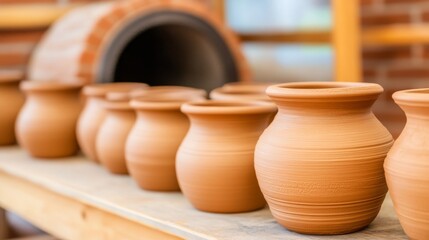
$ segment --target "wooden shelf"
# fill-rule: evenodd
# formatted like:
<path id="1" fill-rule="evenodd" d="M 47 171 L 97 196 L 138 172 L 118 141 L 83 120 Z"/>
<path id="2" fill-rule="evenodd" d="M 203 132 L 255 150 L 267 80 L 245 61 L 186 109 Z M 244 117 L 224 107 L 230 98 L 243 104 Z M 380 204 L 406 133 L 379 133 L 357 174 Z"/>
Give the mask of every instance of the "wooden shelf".
<path id="1" fill-rule="evenodd" d="M 270 33 L 252 34 L 254 33 L 237 33 L 241 41 L 246 42 L 260 42 L 281 43 L 286 43 L 291 44 L 289 43 L 310 44 L 330 44 L 331 40 L 331 36 L 329 31 L 298 31 L 296 32 Z"/>
<path id="2" fill-rule="evenodd" d="M 180 192 L 151 192 L 140 190 L 129 176 L 115 176 L 108 173 L 98 165 L 80 156 L 69 158 L 50 160 L 34 160 L 18 147 L 0 147 L 0 207 L 13 211 L 54 236 L 64 239 L 211 239 L 317 239 L 407 239 L 402 230 L 394 213 L 390 199 L 386 199 L 380 214 L 370 226 L 362 231 L 348 235 L 330 236 L 307 236 L 287 231 L 275 222 L 267 208 L 253 212 L 238 214 L 215 214 L 196 211 Z"/>

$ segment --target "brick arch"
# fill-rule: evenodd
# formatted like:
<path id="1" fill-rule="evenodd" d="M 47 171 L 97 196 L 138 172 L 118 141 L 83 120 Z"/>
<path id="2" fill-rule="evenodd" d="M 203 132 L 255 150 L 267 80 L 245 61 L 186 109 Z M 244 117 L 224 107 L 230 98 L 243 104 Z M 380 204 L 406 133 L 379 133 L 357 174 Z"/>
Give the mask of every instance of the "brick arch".
<path id="1" fill-rule="evenodd" d="M 216 35 L 221 40 L 221 44 L 228 53 L 231 63 L 221 63 L 217 60 L 217 64 L 224 64 L 220 69 L 235 69 L 234 77 L 225 75 L 226 81 L 246 81 L 250 79 L 250 71 L 242 53 L 239 43 L 234 34 L 228 29 L 202 5 L 190 0 L 158 0 L 154 1 L 144 0 L 127 0 L 113 2 L 95 3 L 73 10 L 54 24 L 44 37 L 32 57 L 28 75 L 30 79 L 41 80 L 80 81 L 84 83 L 107 81 L 104 72 L 112 69 L 103 69 L 103 64 L 112 57 L 107 58 L 115 43 L 124 33 L 124 28 L 137 21 L 144 23 L 143 17 L 160 13 L 176 13 L 192 19 L 201 25 L 196 25 L 197 31 L 201 30 L 204 26 Z M 211 43 L 205 46 L 216 46 Z M 217 48 L 211 52 L 219 52 Z M 194 55 L 198 54 L 197 50 Z"/>

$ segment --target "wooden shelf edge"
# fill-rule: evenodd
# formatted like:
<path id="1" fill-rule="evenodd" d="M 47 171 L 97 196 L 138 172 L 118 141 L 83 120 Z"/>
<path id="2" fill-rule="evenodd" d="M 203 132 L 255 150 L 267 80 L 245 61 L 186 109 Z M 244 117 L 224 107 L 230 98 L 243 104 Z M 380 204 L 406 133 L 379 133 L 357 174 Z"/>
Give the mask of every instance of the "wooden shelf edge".
<path id="1" fill-rule="evenodd" d="M 16 213 L 52 235 L 62 239 L 167 239 L 181 239 L 181 238 L 122 217 L 83 203 L 75 199 L 60 195 L 38 185 L 17 177 L 11 175 L 0 170 L 0 206 Z"/>
<path id="2" fill-rule="evenodd" d="M 288 43 L 311 44 L 330 44 L 331 40 L 331 33 L 328 31 L 298 31 L 296 32 L 272 33 L 263 33 L 259 34 L 253 33 L 243 33 L 237 32 L 239 37 L 242 42 L 259 42 L 282 43 Z"/>

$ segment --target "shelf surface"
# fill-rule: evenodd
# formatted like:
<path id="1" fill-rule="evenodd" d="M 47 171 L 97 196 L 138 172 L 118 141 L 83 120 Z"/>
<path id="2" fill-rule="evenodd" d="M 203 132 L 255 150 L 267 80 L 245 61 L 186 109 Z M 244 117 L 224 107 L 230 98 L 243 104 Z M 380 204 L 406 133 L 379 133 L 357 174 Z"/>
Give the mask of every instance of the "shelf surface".
<path id="1" fill-rule="evenodd" d="M 18 147 L 0 147 L 0 207 L 13 211 L 55 236 L 64 239 L 171 239 L 258 239 L 370 239 L 407 239 L 394 213 L 390 199 L 386 198 L 380 214 L 368 228 L 352 234 L 333 236 L 309 236 L 291 232 L 278 225 L 267 208 L 253 212 L 238 214 L 216 214 L 202 212 L 194 209 L 180 192 L 152 192 L 140 190 L 130 177 L 110 174 L 98 165 L 80 156 L 68 158 L 48 160 L 34 160 Z"/>

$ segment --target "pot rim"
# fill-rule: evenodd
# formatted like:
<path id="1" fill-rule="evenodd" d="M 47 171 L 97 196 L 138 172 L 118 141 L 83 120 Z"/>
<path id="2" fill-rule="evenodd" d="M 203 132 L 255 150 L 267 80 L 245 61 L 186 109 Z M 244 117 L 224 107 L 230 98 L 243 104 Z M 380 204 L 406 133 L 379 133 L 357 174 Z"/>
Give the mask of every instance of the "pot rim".
<path id="1" fill-rule="evenodd" d="M 207 96 L 207 92 L 203 89 L 196 88 L 184 86 L 174 85 L 164 85 L 160 86 L 154 86 L 144 89 L 138 89 L 131 91 L 131 98 L 136 98 L 157 94 L 178 94 L 191 93 L 200 95 L 205 97 Z"/>
<path id="2" fill-rule="evenodd" d="M 107 110 L 116 110 L 129 111 L 133 111 L 133 109 L 130 104 L 129 101 L 116 101 L 104 100 L 103 103 L 103 107 Z"/>
<path id="3" fill-rule="evenodd" d="M 0 83 L 9 83 L 18 82 L 24 79 L 24 74 L 22 71 L 14 70 L 0 70 Z"/>
<path id="4" fill-rule="evenodd" d="M 133 98 L 130 102 L 130 104 L 134 110 L 179 110 L 184 103 L 192 101 L 198 101 L 206 99 L 202 96 L 176 96 L 178 97 L 172 96 L 158 96 L 148 95 L 150 96 L 145 96 Z"/>
<path id="5" fill-rule="evenodd" d="M 226 100 L 230 100 L 234 101 L 236 99 L 241 98 L 244 100 L 252 100 L 256 101 L 261 100 L 270 100 L 268 96 L 265 93 L 265 91 L 256 90 L 252 89 L 237 89 L 220 87 L 215 89 L 210 92 L 210 98 L 217 100 L 216 99 L 222 100 L 219 98 L 223 98 Z M 226 99 L 226 98 L 230 98 L 231 99 Z"/>
<path id="6" fill-rule="evenodd" d="M 362 97 L 369 99 L 377 98 L 384 90 L 380 85 L 374 83 L 358 82 L 289 82 L 291 83 L 286 83 L 274 85 L 267 88 L 266 92 L 269 97 L 273 99 L 297 99 L 295 100 L 312 99 L 314 100 L 319 99 L 351 99 L 362 99 Z"/>
<path id="7" fill-rule="evenodd" d="M 413 89 L 408 89 L 395 92 L 392 96 L 392 97 L 396 103 L 400 103 L 402 104 L 407 103 L 411 104 L 414 103 L 419 104 L 417 103 L 425 104 L 429 104 L 429 88 L 417 88 Z"/>
<path id="8" fill-rule="evenodd" d="M 270 86 L 272 85 L 279 84 L 278 82 L 266 82 L 258 81 L 248 82 L 239 81 L 235 82 L 230 82 L 226 83 L 221 87 L 228 90 L 237 89 L 242 89 L 249 90 L 257 92 L 261 92 L 265 93 L 265 89 Z"/>
<path id="9" fill-rule="evenodd" d="M 41 81 L 29 80 L 25 80 L 20 83 L 20 89 L 24 91 L 57 91 L 76 90 L 80 90 L 83 86 L 83 84 L 81 83 L 64 82 L 58 81 Z"/>
<path id="10" fill-rule="evenodd" d="M 138 89 L 147 88 L 150 86 L 146 84 L 138 82 L 113 82 L 109 83 L 96 83 L 88 85 L 86 85 L 83 89 L 83 93 L 85 96 L 96 97 L 106 97 L 107 93 L 110 92 L 125 92 L 130 91 L 130 92 L 138 88 Z"/>
<path id="11" fill-rule="evenodd" d="M 273 113 L 278 110 L 274 103 L 266 101 L 239 101 L 217 100 L 206 100 L 204 101 L 195 101 L 183 104 L 181 108 L 182 112 L 186 113 L 195 114 L 225 115 L 252 114 L 269 113 Z"/>

